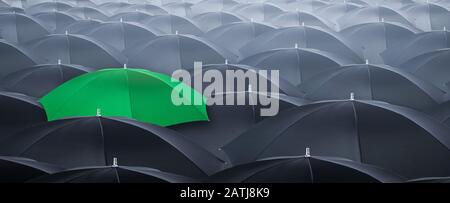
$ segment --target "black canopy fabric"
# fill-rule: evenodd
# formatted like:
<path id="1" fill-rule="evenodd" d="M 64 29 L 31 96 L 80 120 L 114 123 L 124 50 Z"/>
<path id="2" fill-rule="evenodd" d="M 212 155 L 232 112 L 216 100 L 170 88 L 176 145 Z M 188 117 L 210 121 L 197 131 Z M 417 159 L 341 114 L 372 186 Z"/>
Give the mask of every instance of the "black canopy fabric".
<path id="1" fill-rule="evenodd" d="M 301 156 L 297 157 L 279 157 L 261 160 L 238 166 L 228 169 L 211 176 L 207 182 L 234 183 L 359 183 L 394 183 L 403 182 L 404 178 L 386 170 L 374 166 L 358 163 L 348 160 L 338 158 L 314 156 Z"/>
<path id="2" fill-rule="evenodd" d="M 380 102 L 352 100 L 340 100 L 336 101 L 324 101 L 293 108 L 274 117 L 264 120 L 223 147 L 224 150 L 234 165 L 254 161 L 261 158 L 276 156 L 287 156 L 302 155 L 305 148 L 310 147 L 314 154 L 320 156 L 333 156 L 347 158 L 364 163 L 376 165 L 396 172 L 405 177 L 414 178 L 432 175 L 444 176 L 449 175 L 450 170 L 450 144 L 449 129 L 428 116 L 413 110 Z"/>
<path id="3" fill-rule="evenodd" d="M 350 94 L 354 93 L 354 98 L 364 100 L 375 100 L 384 101 L 392 104 L 404 106 L 423 111 L 427 111 L 443 101 L 444 92 L 431 84 L 423 81 L 406 71 L 388 66 L 380 65 L 363 64 L 361 65 L 348 65 L 335 70 L 325 71 L 311 78 L 300 85 L 300 91 L 305 93 L 305 97 L 311 100 L 346 99 L 350 98 Z"/>
<path id="4" fill-rule="evenodd" d="M 194 183 L 199 181 L 192 178 L 187 177 L 164 172 L 154 169 L 142 167 L 118 166 L 104 166 L 100 167 L 90 167 L 78 168 L 42 176 L 28 181 L 30 183 Z"/>
<path id="5" fill-rule="evenodd" d="M 20 70 L 24 68 L 32 66 L 36 64 L 30 53 L 29 53 L 22 48 L 18 46 L 8 42 L 1 40 L 0 41 L 0 53 L 2 53 L 0 56 L 0 78 L 12 72 Z"/>
<path id="6" fill-rule="evenodd" d="M 30 67 L 7 75 L 3 79 L 0 83 L 0 87 L 6 91 L 22 93 L 22 94 L 29 95 L 33 97 L 40 98 L 44 96 L 52 90 L 67 81 L 73 78 L 86 73 L 94 71 L 94 69 L 81 66 L 77 65 L 61 64 L 44 64 Z"/>
<path id="7" fill-rule="evenodd" d="M 202 148 L 188 141 L 174 131 L 161 127 L 140 123 L 127 119 L 99 117 L 86 117 L 59 120 L 38 125 L 24 130 L 1 140 L 0 145 L 0 154 L 16 156 L 18 155 L 62 166 L 66 168 L 88 166 L 112 165 L 113 157 L 117 157 L 123 165 L 139 165 L 190 176 L 202 176 L 216 172 L 225 167 L 223 162 Z"/>
<path id="8" fill-rule="evenodd" d="M 413 179 L 406 182 L 410 183 L 450 183 L 450 177 L 431 177 L 429 178 L 425 178 Z"/>
<path id="9" fill-rule="evenodd" d="M 23 183 L 31 179 L 57 172 L 63 170 L 62 168 L 50 164 L 38 162 L 34 160 L 24 158 L 16 157 L 12 157 L 0 156 L 0 183 Z"/>
<path id="10" fill-rule="evenodd" d="M 47 120 L 46 115 L 43 109 L 34 98 L 29 97 L 21 94 L 8 92 L 0 91 L 0 140 L 13 133 L 36 124 L 45 122 Z"/>

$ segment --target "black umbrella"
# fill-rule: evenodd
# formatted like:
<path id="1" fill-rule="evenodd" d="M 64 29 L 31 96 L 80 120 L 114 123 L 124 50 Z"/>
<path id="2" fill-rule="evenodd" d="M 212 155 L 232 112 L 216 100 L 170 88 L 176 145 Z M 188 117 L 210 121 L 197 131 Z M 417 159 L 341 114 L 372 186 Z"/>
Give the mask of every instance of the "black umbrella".
<path id="1" fill-rule="evenodd" d="M 143 167 L 120 166 L 116 165 L 111 166 L 91 167 L 78 168 L 39 177 L 27 182 L 36 183 L 188 183 L 199 182 L 194 179 L 174 174 L 163 172 L 155 169 Z"/>
<path id="2" fill-rule="evenodd" d="M 262 158 L 277 156 L 292 156 L 304 154 L 304 148 L 311 147 L 318 156 L 333 156 L 347 158 L 364 163 L 371 164 L 395 171 L 404 177 L 414 178 L 435 175 L 443 176 L 450 175 L 450 129 L 424 114 L 404 107 L 396 106 L 381 102 L 351 100 L 324 101 L 293 108 L 283 112 L 274 117 L 266 119 L 238 137 L 223 148 L 233 164 L 249 162 Z"/>
<path id="3" fill-rule="evenodd" d="M 216 172 L 224 167 L 224 163 L 203 149 L 185 139 L 179 134 L 171 130 L 153 125 L 140 123 L 127 119 L 99 117 L 83 117 L 77 118 L 65 119 L 42 124 L 27 129 L 4 139 L 0 143 L 0 154 L 22 156 L 60 165 L 67 168 L 76 167 L 110 165 L 113 157 L 117 157 L 125 165 L 135 164 L 184 175 L 199 176 Z"/>
<path id="4" fill-rule="evenodd" d="M 35 160 L 17 157 L 10 157 L 0 156 L 0 183 L 17 183 L 24 182 L 37 177 L 57 172 L 62 170 L 62 168 L 52 165 L 35 161 Z"/>
<path id="5" fill-rule="evenodd" d="M 15 71 L 17 71 L 23 68 L 35 65 L 35 63 L 31 56 L 21 48 L 16 45 L 10 43 L 2 40 L 0 40 L 0 54 L 0 68 L 0 78 L 1 78 L 5 75 Z"/>
<path id="6" fill-rule="evenodd" d="M 358 65 L 348 65 L 335 70 L 325 71 L 311 78 L 303 83 L 299 88 L 304 93 L 306 98 L 313 100 L 342 99 L 347 99 L 352 92 L 356 99 L 367 100 L 376 100 L 383 101 L 424 111 L 433 107 L 442 102 L 444 93 L 443 91 L 429 83 L 423 81 L 406 71 L 388 66 L 383 65 L 362 64 Z"/>
<path id="7" fill-rule="evenodd" d="M 6 136 L 21 129 L 26 128 L 38 123 L 44 122 L 47 120 L 46 115 L 43 109 L 37 102 L 35 99 L 21 94 L 0 91 L 0 140 Z"/>
<path id="8" fill-rule="evenodd" d="M 49 92 L 63 83 L 73 78 L 88 72 L 94 71 L 94 69 L 76 65 L 64 64 L 44 64 L 42 65 L 38 65 L 28 68 L 9 74 L 0 82 L 0 86 L 7 91 L 16 92 L 35 97 L 39 98 L 45 95 Z"/>
<path id="9" fill-rule="evenodd" d="M 219 156 L 223 156 L 220 147 L 228 143 L 247 130 L 259 122 L 270 117 L 262 116 L 262 109 L 268 109 L 271 105 L 262 105 L 259 99 L 261 96 L 272 100 L 277 99 L 279 103 L 278 110 L 281 111 L 288 110 L 291 108 L 305 104 L 307 102 L 299 98 L 290 97 L 285 95 L 272 95 L 260 92 L 255 92 L 244 91 L 238 92 L 217 93 L 212 96 L 210 95 L 206 97 L 216 97 L 218 101 L 221 101 L 223 105 L 212 105 L 207 107 L 209 120 L 208 122 L 197 122 L 189 123 L 173 126 L 171 128 L 177 131 Z M 225 105 L 228 96 L 234 96 L 234 105 Z M 245 105 L 241 105 L 237 104 L 237 100 L 241 100 L 245 101 Z M 254 101 L 253 106 L 250 101 Z"/>
<path id="10" fill-rule="evenodd" d="M 266 159 L 238 166 L 225 170 L 214 175 L 210 178 L 208 182 L 230 183 L 349 183 L 353 182 L 366 183 L 385 183 L 402 182 L 403 178 L 378 167 L 359 163 L 344 159 L 328 157 L 313 156 L 305 155 L 307 156 L 289 157 L 278 157 Z"/>

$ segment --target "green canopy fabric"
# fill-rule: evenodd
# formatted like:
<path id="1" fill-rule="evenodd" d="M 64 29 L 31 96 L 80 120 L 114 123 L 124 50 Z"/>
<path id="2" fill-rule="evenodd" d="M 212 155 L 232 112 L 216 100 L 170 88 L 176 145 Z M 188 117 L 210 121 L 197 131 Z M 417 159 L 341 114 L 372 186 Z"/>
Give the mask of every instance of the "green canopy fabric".
<path id="1" fill-rule="evenodd" d="M 194 121 L 208 120 L 205 97 L 190 87 L 166 75 L 149 71 L 144 69 L 116 68 L 110 68 L 82 75 L 64 83 L 42 98 L 39 102 L 43 105 L 49 121 L 56 120 L 61 118 L 79 116 L 108 116 L 127 117 L 140 121 L 162 126 L 167 126 Z M 173 91 L 186 101 L 191 101 L 193 102 L 177 105 L 172 102 L 172 93 Z M 197 98 L 197 104 L 194 103 L 194 98 Z"/>

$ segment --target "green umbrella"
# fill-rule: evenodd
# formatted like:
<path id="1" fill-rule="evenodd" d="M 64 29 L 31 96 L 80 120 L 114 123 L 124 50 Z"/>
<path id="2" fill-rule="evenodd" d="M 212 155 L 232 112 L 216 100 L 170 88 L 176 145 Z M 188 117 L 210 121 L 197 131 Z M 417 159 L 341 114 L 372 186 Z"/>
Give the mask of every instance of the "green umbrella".
<path id="1" fill-rule="evenodd" d="M 46 112 L 49 121 L 67 117 L 80 116 L 114 116 L 127 117 L 140 121 L 154 124 L 162 126 L 166 126 L 193 121 L 208 120 L 208 116 L 206 111 L 205 98 L 199 93 L 183 83 L 166 75 L 142 69 L 112 68 L 85 74 L 68 81 L 52 91 L 40 100 Z M 181 104 L 172 102 L 172 94 L 176 95 L 184 101 L 191 102 Z M 197 98 L 197 103 L 193 103 L 195 98 Z"/>

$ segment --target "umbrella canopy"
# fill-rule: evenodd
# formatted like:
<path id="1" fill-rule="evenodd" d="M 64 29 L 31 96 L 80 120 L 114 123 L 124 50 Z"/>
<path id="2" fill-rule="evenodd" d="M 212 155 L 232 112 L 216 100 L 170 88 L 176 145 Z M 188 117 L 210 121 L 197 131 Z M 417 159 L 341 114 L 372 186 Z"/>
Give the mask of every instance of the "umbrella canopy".
<path id="1" fill-rule="evenodd" d="M 143 25 L 145 25 L 145 22 L 149 21 L 153 16 L 147 13 L 139 11 L 135 12 L 125 12 L 119 13 L 110 17 L 109 20 L 112 21 L 117 21 L 130 22 L 137 23 Z"/>
<path id="2" fill-rule="evenodd" d="M 450 48 L 450 32 L 443 30 L 444 31 L 439 31 L 423 32 L 410 37 L 404 36 L 408 41 L 401 43 L 397 43 L 396 46 L 392 46 L 388 49 L 383 52 L 382 55 L 387 63 L 394 65 L 399 65 L 408 61 L 415 57 L 434 51 L 441 49 Z"/>
<path id="3" fill-rule="evenodd" d="M 418 28 L 425 31 L 438 30 L 443 30 L 445 27 L 450 28 L 450 11 L 446 8 L 442 6 L 432 3 L 416 3 L 408 6 L 403 9 L 402 10 L 413 24 Z"/>
<path id="4" fill-rule="evenodd" d="M 33 59 L 21 48 L 20 48 L 16 45 L 10 43 L 3 40 L 0 40 L 0 54 L 0 68 L 0 78 L 4 77 L 6 75 L 12 72 L 17 71 L 30 66 L 35 65 L 35 63 Z"/>
<path id="5" fill-rule="evenodd" d="M 174 71 L 181 69 L 192 69 L 195 61 L 201 61 L 206 64 L 213 64 L 222 63 L 227 59 L 231 63 L 236 61 L 236 56 L 208 41 L 194 36 L 177 34 L 179 35 L 163 35 L 149 42 L 145 43 L 126 53 L 130 57 L 128 62 L 130 66 L 147 68 L 153 71 L 169 74 L 171 75 Z"/>
<path id="6" fill-rule="evenodd" d="M 21 94 L 8 92 L 0 91 L 0 140 L 9 135 L 24 128 L 29 127 L 38 123 L 45 122 L 46 120 L 45 112 L 44 111 L 34 98 L 29 97 Z"/>
<path id="7" fill-rule="evenodd" d="M 193 15 L 197 15 L 206 13 L 211 12 L 220 12 L 229 10 L 233 7 L 239 4 L 239 3 L 233 0 L 203 0 L 198 3 L 195 4 L 191 7 Z"/>
<path id="8" fill-rule="evenodd" d="M 66 11 L 66 12 L 71 15 L 79 19 L 90 19 L 103 20 L 101 21 L 107 20 L 108 16 L 103 12 L 95 8 L 89 7 L 75 7 L 73 8 Z"/>
<path id="9" fill-rule="evenodd" d="M 123 9 L 123 8 L 131 6 L 133 4 L 122 2 L 108 2 L 103 4 L 102 4 L 98 6 L 98 9 L 101 11 L 106 14 L 112 15 L 117 13 Z"/>
<path id="10" fill-rule="evenodd" d="M 441 122 L 448 126 L 450 126 L 450 101 L 448 101 L 438 106 L 432 111 L 431 110 L 431 115 L 432 115 Z"/>
<path id="11" fill-rule="evenodd" d="M 0 38 L 12 43 L 25 43 L 41 37 L 45 36 L 50 33 L 33 17 L 30 17 L 23 14 L 15 13 L 10 13 L 6 14 L 0 14 Z"/>
<path id="12" fill-rule="evenodd" d="M 170 13 L 170 14 L 178 16 L 187 17 L 188 17 L 192 16 L 192 12 L 191 7 L 193 5 L 192 3 L 184 2 L 171 2 L 173 3 L 164 4 L 162 7 Z"/>
<path id="13" fill-rule="evenodd" d="M 447 64 L 450 64 L 450 47 L 445 49 L 439 49 L 423 54 L 417 56 L 398 66 L 403 69 L 411 72 L 419 78 L 431 83 L 445 91 L 449 90 L 448 86 L 450 79 L 450 71 Z"/>
<path id="14" fill-rule="evenodd" d="M 43 13 L 38 13 L 33 16 L 38 19 L 46 28 L 48 30 L 52 33 L 63 33 L 67 30 L 66 27 L 78 21 L 73 17 L 71 16 L 61 12 L 41 12 Z"/>
<path id="15" fill-rule="evenodd" d="M 337 20 L 344 16 L 344 15 L 362 7 L 361 5 L 356 4 L 352 3 L 351 4 L 349 0 L 345 0 L 347 1 L 344 3 L 333 3 L 323 7 L 317 9 L 314 13 L 316 13 L 323 18 L 332 21 L 333 23 L 337 23 Z"/>
<path id="16" fill-rule="evenodd" d="M 282 14 L 275 18 L 269 21 L 269 23 L 275 26 L 280 27 L 291 27 L 303 25 L 313 26 L 318 27 L 329 30 L 338 30 L 337 26 L 333 23 L 314 14 L 305 12 L 296 11 L 294 12 L 288 12 L 284 14 Z"/>
<path id="17" fill-rule="evenodd" d="M 347 41 L 334 33 L 318 28 L 306 26 L 297 26 L 299 27 L 282 28 L 262 34 L 241 48 L 240 51 L 243 56 L 249 56 L 254 54 L 279 48 L 291 48 L 296 46 L 302 48 L 306 48 L 319 50 L 337 54 L 342 58 L 346 58 L 356 63 L 364 61 L 347 45 Z"/>
<path id="18" fill-rule="evenodd" d="M 361 58 L 368 60 L 372 63 L 384 64 L 390 60 L 384 58 L 397 57 L 399 56 L 396 54 L 390 56 L 384 55 L 384 51 L 390 48 L 403 45 L 405 43 L 410 39 L 414 37 L 415 31 L 407 28 L 401 25 L 397 24 L 382 22 L 372 23 L 357 25 L 346 29 L 341 31 L 342 35 L 346 38 L 349 46 L 359 54 Z"/>
<path id="19" fill-rule="evenodd" d="M 208 13 L 204 13 L 194 16 L 192 19 L 203 31 L 207 32 L 218 27 L 229 24 L 237 22 L 241 22 L 245 20 L 244 19 L 234 14 L 226 12 L 206 12 Z"/>
<path id="20" fill-rule="evenodd" d="M 352 63 L 349 61 L 344 60 L 339 57 L 328 52 L 319 51 L 312 49 L 303 49 L 297 47 L 293 48 L 274 49 L 250 56 L 240 61 L 240 63 L 252 66 L 260 69 L 279 70 L 280 77 L 295 86 L 300 84 L 304 81 L 321 72 L 328 70 L 337 69 L 340 65 Z"/>
<path id="21" fill-rule="evenodd" d="M 77 34 L 86 34 L 88 33 L 102 23 L 101 22 L 101 21 L 89 19 L 90 20 L 79 20 L 69 25 L 68 25 L 66 29 L 68 33 Z"/>
<path id="22" fill-rule="evenodd" d="M 263 24 L 251 22 L 237 22 L 235 23 L 227 24 L 211 30 L 205 34 L 205 38 L 210 40 L 227 49 L 237 55 L 240 55 L 239 49 L 244 45 L 254 39 L 258 36 L 268 31 L 275 30 L 273 27 Z"/>
<path id="23" fill-rule="evenodd" d="M 305 97 L 312 100 L 343 99 L 348 99 L 350 94 L 353 93 L 355 98 L 365 100 L 377 100 L 421 110 L 426 110 L 431 108 L 442 102 L 444 92 L 434 86 L 415 77 L 411 74 L 403 70 L 383 65 L 378 65 L 362 64 L 360 65 L 350 65 L 334 70 L 326 71 L 315 76 L 306 81 L 299 87 L 301 91 L 305 93 Z"/>
<path id="24" fill-rule="evenodd" d="M 60 120 L 41 124 L 21 131 L 0 141 L 0 154 L 27 157 L 59 165 L 68 168 L 90 166 L 108 166 L 113 165 L 113 158 L 117 157 L 122 165 L 136 165 L 154 168 L 164 171 L 193 177 L 209 175 L 224 168 L 223 162 L 205 150 L 185 139 L 179 134 L 166 128 L 136 122 L 129 119 L 100 117 L 83 117 Z"/>
<path id="25" fill-rule="evenodd" d="M 100 24 L 87 35 L 95 39 L 104 43 L 113 46 L 117 50 L 123 52 L 134 47 L 139 45 L 143 42 L 151 41 L 152 39 L 156 38 L 156 34 L 160 31 L 153 31 L 141 25 L 133 23 L 128 23 L 123 22 L 109 22 Z"/>
<path id="26" fill-rule="evenodd" d="M 79 116 L 94 116 L 100 114 L 106 116 L 116 116 L 132 118 L 144 122 L 165 126 L 194 121 L 208 120 L 208 117 L 203 96 L 189 87 L 177 81 L 172 81 L 172 78 L 166 75 L 148 71 L 143 69 L 114 68 L 112 69 L 105 69 L 82 75 L 65 83 L 52 91 L 40 100 L 46 111 L 49 122 L 50 121 L 66 117 Z M 182 98 L 188 100 L 192 104 L 175 105 L 172 100 L 172 91 L 178 91 Z M 201 103 L 195 103 L 197 98 Z"/>
<path id="27" fill-rule="evenodd" d="M 6 7 L 0 7 L 0 13 L 19 13 L 23 14 L 25 13 L 24 9 L 15 7 L 8 7 L 10 6 Z M 0 5 L 1 6 L 1 2 Z"/>
<path id="28" fill-rule="evenodd" d="M 270 158 L 238 166 L 225 170 L 214 175 L 210 178 L 209 182 L 244 183 L 353 183 L 393 183 L 404 182 L 402 178 L 390 172 L 375 166 L 367 165 L 340 158 L 313 156 L 299 156 L 295 157 L 282 157 Z"/>
<path id="29" fill-rule="evenodd" d="M 12 92 L 17 92 L 34 97 L 39 98 L 45 95 L 55 88 L 67 81 L 73 78 L 88 72 L 94 71 L 94 69 L 88 68 L 82 66 L 65 64 L 45 64 L 33 66 L 19 71 L 11 73 L 4 77 L 0 85 L 4 90 Z"/>
<path id="30" fill-rule="evenodd" d="M 223 159 L 227 159 L 223 154 L 220 148 L 234 139 L 257 123 L 269 117 L 261 116 L 261 109 L 268 109 L 271 105 L 263 105 L 258 102 L 260 97 L 262 97 L 278 101 L 278 107 L 280 112 L 298 106 L 303 105 L 307 102 L 300 98 L 291 97 L 281 94 L 272 95 L 269 93 L 265 93 L 253 91 L 242 91 L 238 92 L 221 92 L 206 96 L 209 98 L 215 97 L 215 99 L 224 105 L 212 105 L 207 107 L 208 111 L 209 121 L 205 122 L 188 123 L 179 125 L 172 126 L 171 129 L 173 129 L 187 137 Z M 234 103 L 227 105 L 227 97 L 231 96 L 234 97 Z M 241 100 L 245 101 L 244 105 L 239 105 L 236 100 Z M 252 106 L 251 102 L 255 102 Z"/>
<path id="31" fill-rule="evenodd" d="M 174 15 L 160 15 L 150 18 L 149 20 L 144 22 L 144 25 L 150 28 L 156 29 L 161 31 L 166 34 L 177 34 L 175 33 L 184 34 L 188 34 L 198 36 L 202 36 L 203 32 L 195 25 L 195 23 L 190 20 L 186 18 Z"/>
<path id="32" fill-rule="evenodd" d="M 159 6 L 151 4 L 132 4 L 128 6 L 126 6 L 120 9 L 120 12 L 142 12 L 151 15 L 159 15 L 168 14 L 168 12 L 166 10 Z"/>
<path id="33" fill-rule="evenodd" d="M 415 178 L 433 175 L 445 176 L 450 174 L 450 146 L 449 129 L 425 114 L 403 107 L 388 104 L 380 102 L 356 100 L 344 100 L 340 101 L 324 101 L 293 108 L 288 111 L 282 112 L 275 117 L 269 118 L 261 122 L 245 133 L 241 135 L 223 148 L 234 164 L 249 162 L 262 158 L 277 156 L 294 156 L 304 154 L 304 149 L 309 147 L 319 156 L 333 156 L 346 158 L 364 163 L 371 164 L 392 170 L 403 176 L 410 178 Z M 244 148 L 246 153 L 240 153 Z"/>
<path id="34" fill-rule="evenodd" d="M 345 15 L 337 20 L 341 29 L 344 29 L 356 25 L 378 22 L 392 22 L 400 24 L 406 27 L 414 28 L 414 26 L 399 12 L 390 8 L 383 6 L 368 6 L 353 11 Z"/>
<path id="35" fill-rule="evenodd" d="M 27 14 L 34 14 L 42 12 L 49 12 L 62 11 L 66 11 L 72 8 L 73 8 L 73 6 L 69 4 L 62 2 L 42 2 L 30 6 L 25 9 Z"/>
<path id="36" fill-rule="evenodd" d="M 96 67 L 94 68 L 121 66 L 124 64 L 125 58 L 121 53 L 108 46 L 88 37 L 80 35 L 66 34 L 53 34 L 31 42 L 25 46 L 31 53 L 39 64 L 57 63 L 60 61 L 65 64 L 73 64 L 82 65 L 88 67 Z"/>
<path id="37" fill-rule="evenodd" d="M 61 168 L 56 166 L 44 163 L 38 162 L 34 160 L 24 158 L 16 157 L 12 157 L 0 156 L 0 183 L 22 183 L 27 181 L 31 179 L 57 172 L 62 170 Z"/>
<path id="38" fill-rule="evenodd" d="M 283 9 L 287 11 L 292 11 L 299 10 L 307 12 L 313 12 L 316 10 L 328 5 L 329 3 L 325 1 L 319 0 L 268 0 L 267 3 L 271 3 L 278 6 Z"/>
<path id="39" fill-rule="evenodd" d="M 191 183 L 198 182 L 194 179 L 174 174 L 163 172 L 155 169 L 143 167 L 121 166 L 102 166 L 98 167 L 86 167 L 73 169 L 39 177 L 27 182 L 36 183 Z"/>
<path id="40" fill-rule="evenodd" d="M 245 17 L 250 20 L 256 22 L 266 22 L 270 20 L 279 15 L 283 14 L 284 12 L 282 9 L 272 4 L 266 3 L 248 3 L 250 4 L 245 4 L 241 6 L 235 7 L 232 11 L 232 12 Z"/>

